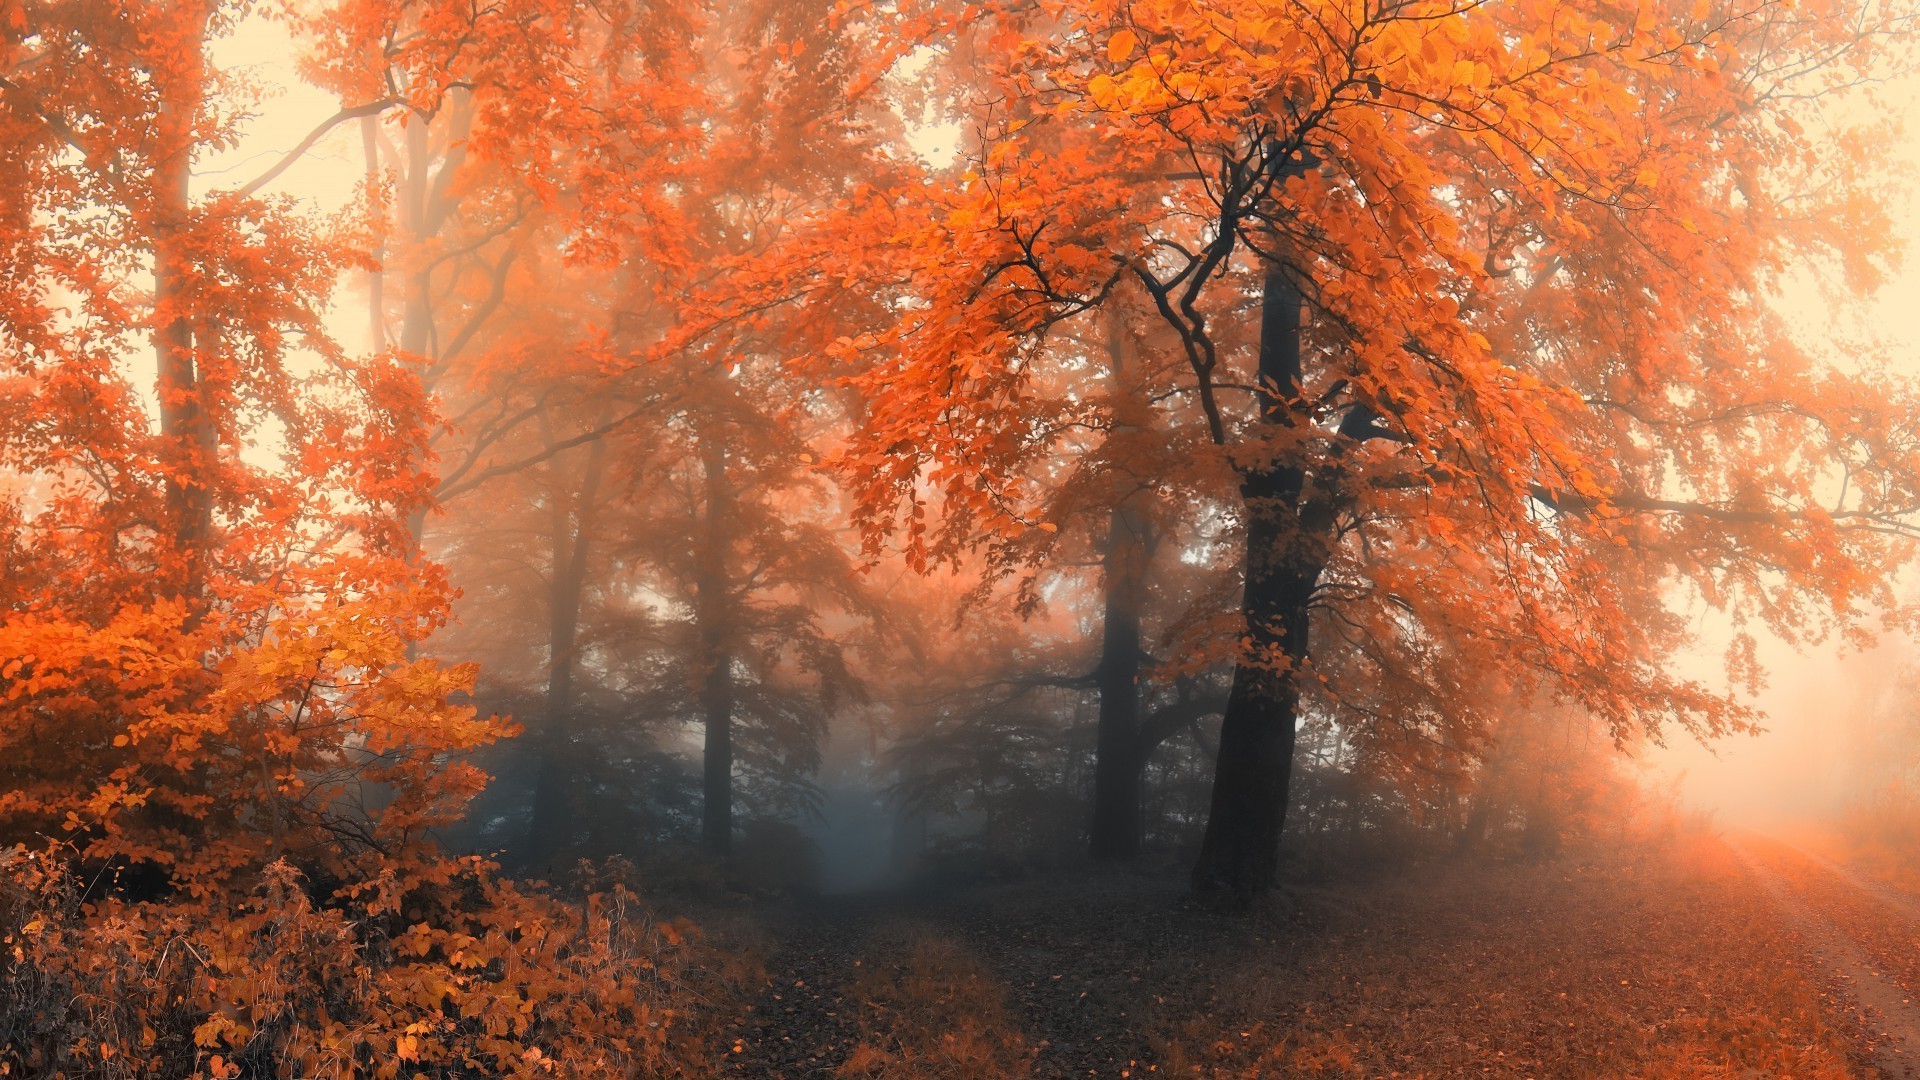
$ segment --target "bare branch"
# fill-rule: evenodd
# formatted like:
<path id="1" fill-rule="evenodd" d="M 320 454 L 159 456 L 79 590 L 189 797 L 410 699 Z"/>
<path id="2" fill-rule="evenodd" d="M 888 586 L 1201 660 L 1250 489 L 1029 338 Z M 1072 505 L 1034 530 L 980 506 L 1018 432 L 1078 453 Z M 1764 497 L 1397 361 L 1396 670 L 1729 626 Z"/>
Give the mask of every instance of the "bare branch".
<path id="1" fill-rule="evenodd" d="M 317 126 L 278 162 L 252 181 L 228 193 L 231 197 L 244 198 L 252 196 L 271 183 L 307 153 L 321 139 L 339 125 L 351 120 L 377 115 L 401 103 L 394 99 L 381 99 L 358 106 L 343 109 Z"/>

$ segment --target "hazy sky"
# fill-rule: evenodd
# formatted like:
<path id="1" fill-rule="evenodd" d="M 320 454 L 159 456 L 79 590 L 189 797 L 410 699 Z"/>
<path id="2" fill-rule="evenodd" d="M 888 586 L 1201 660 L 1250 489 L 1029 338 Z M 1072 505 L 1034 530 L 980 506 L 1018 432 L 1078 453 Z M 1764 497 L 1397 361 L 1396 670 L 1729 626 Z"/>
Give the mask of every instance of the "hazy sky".
<path id="1" fill-rule="evenodd" d="M 1730 823 L 1768 824 L 1838 808 L 1850 794 L 1850 762 L 1857 760 L 1865 726 L 1875 711 L 1899 707 L 1891 698 L 1895 682 L 1916 652 L 1907 641 L 1890 639 L 1865 654 L 1830 643 L 1800 651 L 1761 633 L 1761 659 L 1769 673 L 1769 685 L 1756 701 L 1768 714 L 1766 735 L 1722 740 L 1709 749 L 1677 734 L 1666 749 L 1649 752 L 1648 761 L 1660 774 L 1684 774 L 1683 793 L 1699 807 L 1713 810 Z M 1788 290 L 1778 301 L 1804 342 L 1817 349 L 1828 343 L 1844 352 L 1858 333 L 1880 338 L 1892 365 L 1920 377 L 1920 189 L 1909 179 L 1920 174 L 1920 80 L 1910 77 L 1859 96 L 1847 104 L 1854 117 L 1902 120 L 1908 129 L 1898 140 L 1894 173 L 1887 186 L 1897 233 L 1911 255 L 1865 312 L 1865 325 L 1855 327 L 1835 313 L 1812 284 Z M 1730 633 L 1723 619 L 1706 612 L 1697 613 L 1702 648 L 1675 662 L 1716 689 L 1726 685 L 1719 651 Z M 1909 594 L 1920 578 L 1910 572 L 1905 575 Z"/>

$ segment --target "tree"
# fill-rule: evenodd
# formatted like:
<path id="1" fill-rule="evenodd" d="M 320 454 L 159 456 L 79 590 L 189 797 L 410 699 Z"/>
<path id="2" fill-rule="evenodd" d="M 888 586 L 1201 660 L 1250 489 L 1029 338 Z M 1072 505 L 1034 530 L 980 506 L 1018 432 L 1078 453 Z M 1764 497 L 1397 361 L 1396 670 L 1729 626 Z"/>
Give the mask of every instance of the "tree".
<path id="1" fill-rule="evenodd" d="M 1412 669 L 1436 648 L 1579 702 L 1622 738 L 1671 723 L 1703 736 L 1744 727 L 1749 715 L 1731 698 L 1667 674 L 1660 662 L 1686 634 L 1668 604 L 1677 589 L 1792 636 L 1848 624 L 1888 597 L 1888 572 L 1908 546 L 1916 488 L 1910 388 L 1869 365 L 1859 374 L 1825 364 L 1790 339 L 1766 298 L 1797 260 L 1830 258 L 1857 292 L 1877 279 L 1877 209 L 1856 185 L 1872 143 L 1803 133 L 1793 102 L 1871 75 L 1900 13 L 1861 16 L 1846 5 L 1613 9 L 1400 2 L 1269 7 L 1240 3 L 1092 4 L 1056 4 L 979 26 L 1012 59 L 981 69 L 983 153 L 924 209 L 865 210 L 849 226 L 889 256 L 871 286 L 895 298 L 896 321 L 832 354 L 873 402 L 847 463 L 860 476 L 863 519 L 877 536 L 903 520 L 910 555 L 937 559 L 986 533 L 1022 531 L 1027 389 L 1055 339 L 1126 283 L 1150 297 L 1188 371 L 1180 401 L 1157 402 L 1166 417 L 1203 433 L 1215 474 L 1245 542 L 1238 656 L 1196 886 L 1244 901 L 1265 890 L 1275 871 L 1298 723 L 1319 708 L 1371 739 L 1404 725 L 1461 746 L 1483 720 L 1443 675 L 1385 682 L 1337 675 Z M 1623 545 L 1642 557 L 1629 567 L 1610 555 Z M 918 525 L 937 498 L 940 528 Z"/>
<path id="2" fill-rule="evenodd" d="M 63 835 L 81 859 L 131 872 L 138 881 L 205 894 L 279 856 L 298 855 L 343 875 L 357 857 L 412 858 L 430 826 L 454 816 L 479 777 L 449 757 L 500 736 L 502 727 L 449 700 L 472 685 L 472 669 L 412 658 L 409 648 L 444 620 L 448 586 L 435 569 L 417 563 L 403 523 L 426 493 L 416 459 L 429 413 L 415 383 L 389 362 L 348 359 L 323 332 L 320 311 L 338 273 L 358 260 L 349 235 L 332 233 L 290 201 L 259 193 L 285 163 L 236 188 L 195 191 L 194 161 L 232 138 L 245 116 L 231 77 L 207 60 L 208 44 L 242 17 L 239 5 L 197 0 L 167 5 L 15 5 L 4 15 L 4 126 L 12 210 L 0 242 L 9 271 L 0 299 L 0 361 L 6 368 L 0 471 L 7 479 L 4 537 L 0 743 L 8 755 L 0 815 L 8 839 Z M 378 807 L 360 798 L 369 783 L 391 792 Z"/>
<path id="3" fill-rule="evenodd" d="M 599 419 L 605 430 L 556 422 L 557 413 L 597 392 L 623 390 L 606 349 L 643 346 L 609 314 L 633 296 L 595 281 L 623 258 L 646 264 L 614 279 L 673 279 L 684 228 L 672 193 L 701 137 L 694 126 L 706 103 L 695 43 L 699 12 L 673 6 L 615 13 L 578 5 L 512 4 L 477 8 L 424 1 L 401 4 L 338 3 L 313 20 L 316 69 L 343 97 L 343 112 L 390 113 L 398 122 L 365 130 L 371 183 L 386 194 L 391 219 L 379 222 L 385 262 L 368 277 L 375 336 L 451 407 L 452 421 L 431 443 L 443 471 L 433 495 L 440 510 L 481 493 L 498 494 L 530 469 L 546 473 L 547 541 L 545 690 L 532 718 L 537 779 L 527 847 L 550 854 L 568 831 L 568 793 L 583 599 L 606 436 L 644 414 L 644 406 Z M 424 510 L 411 522 L 416 539 L 427 531 Z"/>

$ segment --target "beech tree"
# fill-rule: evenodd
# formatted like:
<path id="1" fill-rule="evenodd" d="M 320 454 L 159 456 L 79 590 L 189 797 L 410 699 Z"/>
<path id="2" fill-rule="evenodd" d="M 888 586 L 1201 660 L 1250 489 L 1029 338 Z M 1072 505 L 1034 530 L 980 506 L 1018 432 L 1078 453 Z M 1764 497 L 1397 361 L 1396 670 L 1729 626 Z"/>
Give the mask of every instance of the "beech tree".
<path id="1" fill-rule="evenodd" d="M 1161 407 L 1204 434 L 1213 469 L 1232 475 L 1245 581 L 1237 662 L 1196 886 L 1245 901 L 1272 881 L 1302 710 L 1324 707 L 1364 739 L 1406 728 L 1462 746 L 1483 717 L 1440 675 L 1391 684 L 1434 703 L 1418 708 L 1336 675 L 1386 667 L 1415 670 L 1439 641 L 1448 654 L 1581 703 L 1619 737 L 1672 724 L 1707 737 L 1750 723 L 1736 699 L 1669 674 L 1662 661 L 1686 634 L 1669 598 L 1688 594 L 1791 636 L 1817 634 L 1891 600 L 1887 577 L 1910 539 L 1917 461 L 1900 417 L 1914 404 L 1910 388 L 1866 361 L 1859 372 L 1825 363 L 1791 340 L 1767 297 L 1802 260 L 1831 260 L 1855 291 L 1875 282 L 1885 223 L 1855 178 L 1869 174 L 1870 142 L 1805 134 L 1793 103 L 1871 74 L 1898 14 L 1833 6 L 1558 7 L 1372 3 L 1272 7 L 1232 3 L 1042 4 L 980 27 L 1011 60 L 983 71 L 983 153 L 925 208 L 864 209 L 858 225 L 889 258 L 882 276 L 900 317 L 832 354 L 872 401 L 858 445 L 845 456 L 876 536 L 902 521 L 909 554 L 933 560 L 986 534 L 1024 531 L 1025 398 L 1051 342 L 1126 283 L 1150 296 L 1189 371 L 1181 401 Z M 1629 567 L 1609 557 L 1623 544 L 1641 557 Z"/>

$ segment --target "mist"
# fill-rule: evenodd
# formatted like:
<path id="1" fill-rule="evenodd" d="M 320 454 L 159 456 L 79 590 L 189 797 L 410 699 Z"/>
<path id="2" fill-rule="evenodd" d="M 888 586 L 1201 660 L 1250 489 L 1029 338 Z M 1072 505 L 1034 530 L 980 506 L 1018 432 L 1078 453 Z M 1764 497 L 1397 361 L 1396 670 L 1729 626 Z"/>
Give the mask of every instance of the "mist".
<path id="1" fill-rule="evenodd" d="M 1919 142 L 1911 134 L 1920 9 L 1885 4 L 1555 3 L 989 5 L 708 2 L 675 8 L 550 2 L 0 0 L 0 943 L 0 1075 L 33 1077 L 1734 1075 L 1911 1076 L 1920 1057 L 1920 724 L 1916 719 L 1920 471 Z"/>
<path id="2" fill-rule="evenodd" d="M 1870 798 L 1875 789 L 1898 776 L 1900 750 L 1908 749 L 1891 740 L 1910 708 L 1913 655 L 1909 643 L 1897 637 L 1862 650 L 1829 644 L 1800 649 L 1770 637 L 1759 650 L 1769 674 L 1767 687 L 1749 700 L 1765 715 L 1760 732 L 1707 742 L 1677 737 L 1646 755 L 1651 783 L 1671 783 L 1688 808 L 1709 814 L 1722 826 L 1766 831 L 1790 827 L 1831 827 Z"/>

